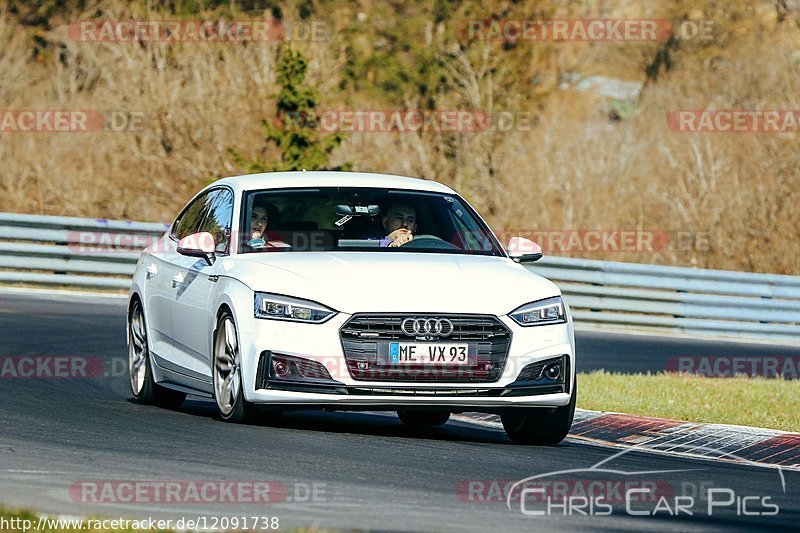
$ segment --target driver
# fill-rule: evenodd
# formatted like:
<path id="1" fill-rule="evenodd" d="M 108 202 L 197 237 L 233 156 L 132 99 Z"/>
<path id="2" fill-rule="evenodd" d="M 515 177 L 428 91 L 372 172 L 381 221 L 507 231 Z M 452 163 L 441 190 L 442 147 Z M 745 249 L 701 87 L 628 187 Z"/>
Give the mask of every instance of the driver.
<path id="1" fill-rule="evenodd" d="M 415 208 L 411 205 L 398 203 L 390 206 L 382 220 L 383 225 L 387 236 L 381 239 L 381 247 L 399 247 L 413 240 L 413 235 L 417 229 L 417 220 Z"/>

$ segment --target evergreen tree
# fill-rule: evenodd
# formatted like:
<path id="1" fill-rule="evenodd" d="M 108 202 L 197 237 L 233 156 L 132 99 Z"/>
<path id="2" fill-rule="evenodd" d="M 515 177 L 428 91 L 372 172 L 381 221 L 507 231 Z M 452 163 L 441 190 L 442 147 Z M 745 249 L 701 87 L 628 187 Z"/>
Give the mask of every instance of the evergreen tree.
<path id="1" fill-rule="evenodd" d="M 323 137 L 317 130 L 318 122 L 316 109 L 319 103 L 320 96 L 315 87 L 304 84 L 307 68 L 307 62 L 300 52 L 285 47 L 280 54 L 278 69 L 278 83 L 281 88 L 278 94 L 276 104 L 276 119 L 273 124 L 263 119 L 262 124 L 266 131 L 266 142 L 275 146 L 282 152 L 278 161 L 266 161 L 260 158 L 248 160 L 232 148 L 229 151 L 236 164 L 252 172 L 302 170 L 348 170 L 353 166 L 349 163 L 333 168 L 329 167 L 329 157 L 333 150 L 340 145 L 344 137 L 339 131 Z"/>

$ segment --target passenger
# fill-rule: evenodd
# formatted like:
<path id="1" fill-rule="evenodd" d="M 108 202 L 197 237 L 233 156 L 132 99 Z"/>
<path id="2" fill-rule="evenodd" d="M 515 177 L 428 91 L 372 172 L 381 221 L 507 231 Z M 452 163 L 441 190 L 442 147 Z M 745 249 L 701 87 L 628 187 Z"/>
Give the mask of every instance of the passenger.
<path id="1" fill-rule="evenodd" d="M 250 238 L 247 244 L 253 248 L 258 248 L 266 246 L 266 231 L 270 223 L 277 223 L 279 216 L 279 212 L 275 206 L 261 199 L 256 199 L 251 210 L 250 221 Z"/>

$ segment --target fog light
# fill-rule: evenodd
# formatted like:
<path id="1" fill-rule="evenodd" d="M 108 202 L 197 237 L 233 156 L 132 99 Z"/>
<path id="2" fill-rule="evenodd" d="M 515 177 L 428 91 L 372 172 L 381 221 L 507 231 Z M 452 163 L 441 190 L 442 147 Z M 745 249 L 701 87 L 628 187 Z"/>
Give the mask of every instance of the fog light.
<path id="1" fill-rule="evenodd" d="M 271 354 L 270 371 L 270 378 L 295 381 L 314 380 L 333 380 L 327 369 L 323 364 L 316 361 L 293 356 L 278 354 Z"/>
<path id="2" fill-rule="evenodd" d="M 369 369 L 369 365 L 370 366 L 368 362 L 358 362 L 357 364 L 357 368 L 360 370 L 365 370 Z"/>
<path id="3" fill-rule="evenodd" d="M 559 364 L 551 364 L 546 367 L 544 371 L 544 376 L 550 380 L 554 380 L 559 378 L 561 373 L 560 366 Z"/>
<path id="4" fill-rule="evenodd" d="M 273 366 L 275 374 L 280 377 L 285 376 L 288 372 L 288 368 L 284 362 L 276 360 L 273 360 Z"/>

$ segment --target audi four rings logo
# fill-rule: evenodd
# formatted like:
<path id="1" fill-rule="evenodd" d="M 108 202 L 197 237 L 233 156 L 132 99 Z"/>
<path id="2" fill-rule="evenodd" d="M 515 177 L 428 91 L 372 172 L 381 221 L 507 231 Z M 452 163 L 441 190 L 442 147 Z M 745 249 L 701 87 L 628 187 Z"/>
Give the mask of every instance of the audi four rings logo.
<path id="1" fill-rule="evenodd" d="M 401 328 L 406 335 L 430 335 L 446 337 L 452 334 L 454 328 L 453 324 L 450 320 L 446 319 L 433 318 L 429 319 L 419 319 L 407 318 L 402 321 Z"/>

